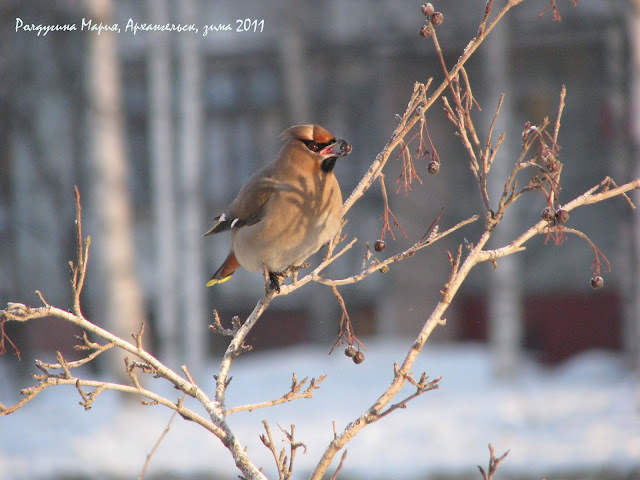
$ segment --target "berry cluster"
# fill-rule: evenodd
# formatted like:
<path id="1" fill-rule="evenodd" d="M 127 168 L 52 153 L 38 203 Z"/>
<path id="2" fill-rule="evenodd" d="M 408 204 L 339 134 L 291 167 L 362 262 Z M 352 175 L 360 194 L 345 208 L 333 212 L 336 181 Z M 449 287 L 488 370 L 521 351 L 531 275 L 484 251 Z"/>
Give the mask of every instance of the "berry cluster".
<path id="1" fill-rule="evenodd" d="M 541 218 L 546 221 L 551 222 L 555 221 L 556 224 L 561 225 L 565 223 L 569 220 L 569 212 L 561 208 L 556 211 L 553 207 L 548 207 L 544 208 L 541 214 Z"/>
<path id="2" fill-rule="evenodd" d="M 427 23 L 421 27 L 420 31 L 420 35 L 425 38 L 429 38 L 433 33 L 433 27 L 440 25 L 443 21 L 443 13 L 435 11 L 433 5 L 430 3 L 426 3 L 421 6 L 421 10 L 423 14 L 427 17 Z"/>
<path id="3" fill-rule="evenodd" d="M 345 352 L 344 352 L 346 356 L 352 358 L 354 363 L 357 364 L 361 364 L 364 360 L 365 359 L 364 355 L 362 351 L 358 350 L 352 345 L 348 345 L 345 350 Z"/>

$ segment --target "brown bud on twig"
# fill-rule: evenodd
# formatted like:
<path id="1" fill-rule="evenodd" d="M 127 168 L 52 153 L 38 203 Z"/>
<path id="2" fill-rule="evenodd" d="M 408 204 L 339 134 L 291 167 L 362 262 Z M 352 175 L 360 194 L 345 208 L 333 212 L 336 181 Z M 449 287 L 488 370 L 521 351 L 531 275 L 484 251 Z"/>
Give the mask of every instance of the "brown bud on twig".
<path id="1" fill-rule="evenodd" d="M 550 222 L 554 220 L 556 215 L 556 213 L 553 207 L 548 207 L 544 208 L 541 214 L 541 218 L 546 221 Z"/>
<path id="2" fill-rule="evenodd" d="M 355 354 L 355 356 L 353 358 L 354 363 L 356 364 L 360 364 L 364 361 L 365 357 L 363 353 L 361 351 L 357 351 Z"/>
<path id="3" fill-rule="evenodd" d="M 443 14 L 440 12 L 434 12 L 430 19 L 431 24 L 434 26 L 438 26 L 443 23 Z"/>
<path id="4" fill-rule="evenodd" d="M 599 289 L 603 287 L 604 282 L 602 277 L 598 275 L 597 275 L 593 277 L 592 277 L 590 282 L 593 289 Z"/>
<path id="5" fill-rule="evenodd" d="M 420 35 L 425 38 L 429 38 L 432 34 L 433 33 L 433 29 L 431 25 L 429 24 L 425 24 L 427 25 L 423 25 L 420 30 Z"/>
<path id="6" fill-rule="evenodd" d="M 390 268 L 388 265 L 384 265 L 380 267 L 379 271 L 384 274 L 388 273 Z"/>
<path id="7" fill-rule="evenodd" d="M 429 17 L 429 16 L 433 15 L 434 11 L 434 8 L 432 4 L 430 3 L 426 3 L 421 6 L 421 10 L 424 15 Z"/>
<path id="8" fill-rule="evenodd" d="M 345 349 L 345 351 L 344 352 L 347 357 L 354 358 L 357 352 L 355 347 L 352 345 L 348 345 Z"/>
<path id="9" fill-rule="evenodd" d="M 555 215 L 555 219 L 558 224 L 563 224 L 567 222 L 569 218 L 569 212 L 563 209 L 561 209 L 557 211 Z"/>
<path id="10" fill-rule="evenodd" d="M 386 247 L 386 243 L 382 240 L 377 240 L 374 245 L 374 248 L 376 252 L 380 252 L 379 253 L 384 251 Z"/>
<path id="11" fill-rule="evenodd" d="M 560 170 L 562 166 L 561 162 L 557 161 L 553 156 L 549 156 L 551 157 L 547 160 L 546 165 L 547 170 L 551 173 L 558 173 Z"/>
<path id="12" fill-rule="evenodd" d="M 431 160 L 428 164 L 428 172 L 431 174 L 437 174 L 439 171 L 440 166 L 439 162 L 435 160 Z"/>

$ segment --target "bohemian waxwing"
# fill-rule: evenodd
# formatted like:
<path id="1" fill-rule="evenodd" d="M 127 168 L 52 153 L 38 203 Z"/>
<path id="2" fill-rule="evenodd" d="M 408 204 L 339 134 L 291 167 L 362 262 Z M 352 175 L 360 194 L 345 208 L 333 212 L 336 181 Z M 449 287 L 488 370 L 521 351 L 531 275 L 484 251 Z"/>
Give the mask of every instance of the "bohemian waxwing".
<path id="1" fill-rule="evenodd" d="M 298 266 L 336 236 L 342 224 L 342 194 L 333 171 L 337 157 L 346 156 L 351 152 L 351 145 L 344 140 L 338 140 L 324 128 L 318 125 L 301 125 L 291 127 L 282 133 L 281 138 L 286 141 L 275 160 L 254 173 L 240 190 L 237 196 L 221 215 L 215 218 L 216 223 L 204 236 L 232 230 L 231 249 L 226 259 L 206 284 L 211 286 L 228 280 L 239 266 L 254 272 L 263 272 L 267 269 L 270 279 L 270 287 L 279 290 L 278 274 L 292 267 Z"/>

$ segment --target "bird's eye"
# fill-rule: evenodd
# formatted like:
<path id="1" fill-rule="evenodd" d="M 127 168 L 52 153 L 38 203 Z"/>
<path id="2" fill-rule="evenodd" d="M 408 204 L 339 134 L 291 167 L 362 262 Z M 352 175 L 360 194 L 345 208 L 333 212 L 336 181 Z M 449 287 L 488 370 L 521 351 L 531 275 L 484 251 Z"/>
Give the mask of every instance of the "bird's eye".
<path id="1" fill-rule="evenodd" d="M 304 142 L 308 149 L 313 152 L 317 152 L 321 150 L 321 145 L 316 142 L 310 140 Z"/>

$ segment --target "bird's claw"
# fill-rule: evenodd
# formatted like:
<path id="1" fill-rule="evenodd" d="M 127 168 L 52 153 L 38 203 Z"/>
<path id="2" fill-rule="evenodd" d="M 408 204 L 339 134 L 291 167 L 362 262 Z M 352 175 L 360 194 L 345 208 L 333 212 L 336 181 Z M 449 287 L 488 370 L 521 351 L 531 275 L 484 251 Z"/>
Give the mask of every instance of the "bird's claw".
<path id="1" fill-rule="evenodd" d="M 268 272 L 268 277 L 269 281 L 266 286 L 266 293 L 269 294 L 273 292 L 279 295 L 280 291 L 280 274 L 272 272 Z"/>

